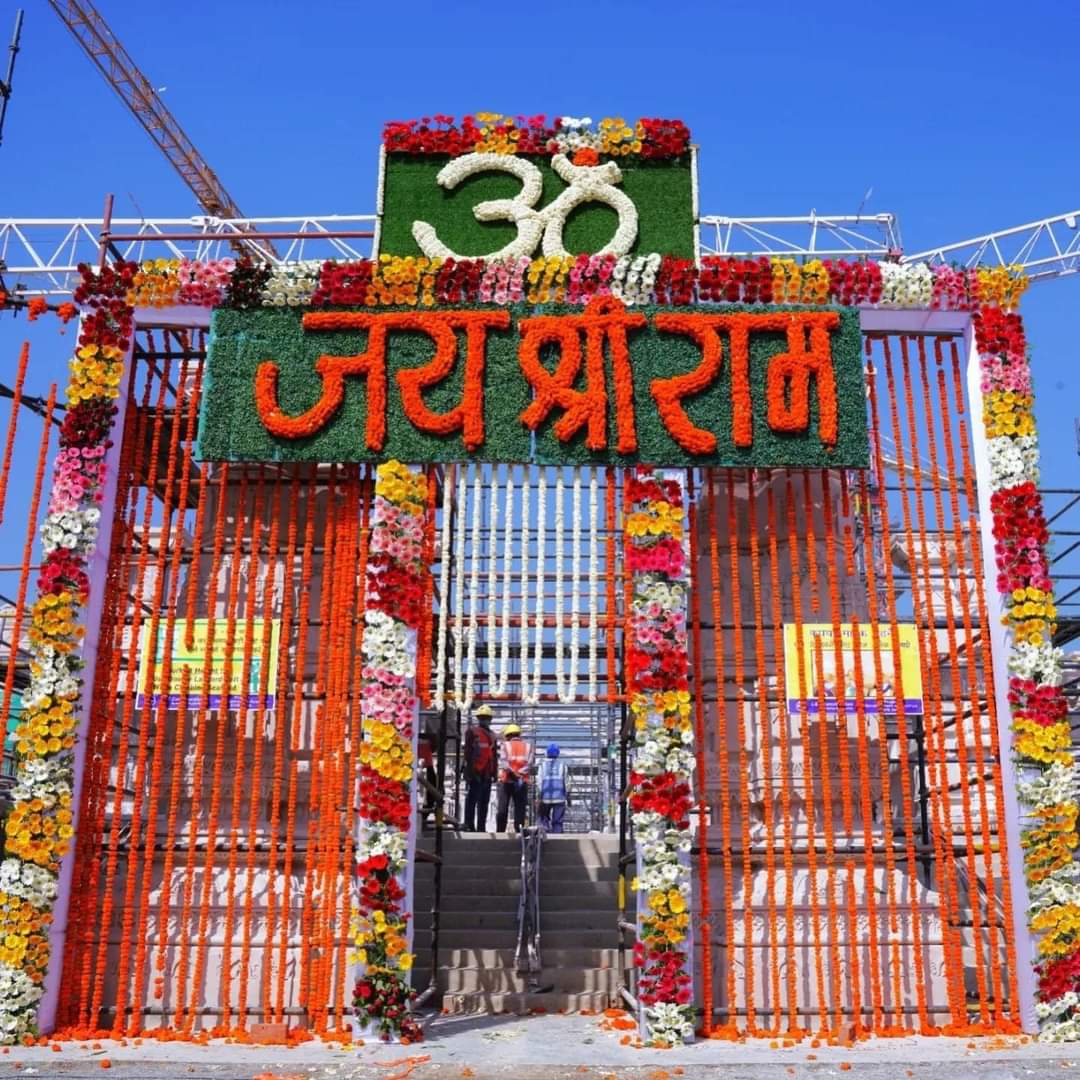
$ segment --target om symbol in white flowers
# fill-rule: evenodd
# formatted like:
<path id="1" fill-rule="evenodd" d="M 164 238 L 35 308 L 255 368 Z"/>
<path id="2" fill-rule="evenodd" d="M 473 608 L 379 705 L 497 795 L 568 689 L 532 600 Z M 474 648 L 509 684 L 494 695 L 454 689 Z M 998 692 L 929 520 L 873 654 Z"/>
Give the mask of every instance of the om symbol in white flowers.
<path id="1" fill-rule="evenodd" d="M 514 258 L 532 255 L 541 239 L 543 256 L 566 256 L 562 231 L 570 213 L 583 202 L 599 202 L 610 206 L 618 214 L 618 225 L 612 240 L 596 254 L 624 255 L 629 252 L 637 236 L 638 216 L 632 199 L 614 186 L 622 182 L 622 173 L 615 161 L 597 165 L 575 165 L 563 153 L 552 156 L 552 168 L 569 185 L 552 203 L 540 210 L 533 209 L 542 195 L 542 172 L 536 165 L 522 158 L 496 153 L 473 153 L 453 159 L 437 175 L 437 183 L 450 191 L 467 177 L 481 172 L 498 171 L 507 172 L 521 180 L 523 189 L 513 198 L 490 200 L 478 204 L 472 212 L 478 221 L 508 221 L 516 225 L 519 233 L 509 244 L 482 257 L 490 259 Z M 432 224 L 418 220 L 413 223 L 412 233 L 425 256 L 431 258 L 463 258 L 440 241 Z"/>

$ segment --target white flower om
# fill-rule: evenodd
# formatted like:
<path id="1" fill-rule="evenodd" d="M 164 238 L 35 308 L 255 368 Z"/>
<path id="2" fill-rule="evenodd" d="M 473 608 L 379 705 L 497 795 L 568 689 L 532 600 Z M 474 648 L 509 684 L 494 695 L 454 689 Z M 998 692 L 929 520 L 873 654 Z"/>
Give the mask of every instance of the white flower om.
<path id="1" fill-rule="evenodd" d="M 517 156 L 492 153 L 473 153 L 454 158 L 437 175 L 437 183 L 450 191 L 468 177 L 482 172 L 505 171 L 521 180 L 523 189 L 513 198 L 490 200 L 479 203 L 472 212 L 478 221 L 509 221 L 518 227 L 517 236 L 502 248 L 483 257 L 490 259 L 505 259 L 531 255 L 541 241 L 544 257 L 567 256 L 562 234 L 567 218 L 578 205 L 591 201 L 603 203 L 615 210 L 618 216 L 618 226 L 612 240 L 597 253 L 627 255 L 637 235 L 638 219 L 635 205 L 626 194 L 614 186 L 622 182 L 622 174 L 617 164 L 611 161 L 595 166 L 575 165 L 563 153 L 552 156 L 552 168 L 569 185 L 552 203 L 540 210 L 533 209 L 542 195 L 542 172 L 535 164 Z M 462 258 L 439 240 L 434 225 L 418 220 L 412 226 L 413 235 L 424 254 L 430 258 Z"/>

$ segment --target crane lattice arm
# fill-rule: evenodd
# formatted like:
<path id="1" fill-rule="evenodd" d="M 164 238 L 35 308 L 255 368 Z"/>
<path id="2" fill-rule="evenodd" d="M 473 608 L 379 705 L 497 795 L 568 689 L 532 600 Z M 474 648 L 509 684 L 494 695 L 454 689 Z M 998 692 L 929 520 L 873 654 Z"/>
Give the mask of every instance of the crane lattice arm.
<path id="1" fill-rule="evenodd" d="M 245 216 L 127 51 L 92 4 L 83 0 L 49 0 L 50 4 L 110 85 L 132 112 L 193 193 L 201 206 L 213 217 L 224 219 L 241 218 Z M 267 255 L 274 256 L 275 252 L 269 241 L 254 242 Z"/>
<path id="2" fill-rule="evenodd" d="M 1019 266 L 1034 281 L 1064 276 L 1080 272 L 1080 209 L 1062 214 L 950 244 L 903 256 L 902 262 L 958 263 L 966 267 L 981 265 Z"/>

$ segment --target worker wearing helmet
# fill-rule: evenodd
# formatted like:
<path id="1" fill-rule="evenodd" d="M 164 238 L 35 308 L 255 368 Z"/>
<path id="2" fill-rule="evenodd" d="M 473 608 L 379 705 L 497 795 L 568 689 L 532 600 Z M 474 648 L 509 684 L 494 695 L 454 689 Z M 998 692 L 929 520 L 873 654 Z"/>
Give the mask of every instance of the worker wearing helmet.
<path id="1" fill-rule="evenodd" d="M 554 833 L 562 833 L 564 815 L 569 802 L 569 780 L 567 766 L 560 759 L 560 747 L 555 742 L 547 747 L 546 758 L 540 763 L 539 778 L 539 819 L 542 826 L 548 831 Z"/>
<path id="2" fill-rule="evenodd" d="M 465 815 L 464 830 L 469 832 L 486 831 L 491 789 L 498 772 L 499 740 L 491 728 L 492 708 L 485 704 L 478 707 L 473 714 L 479 726 L 469 725 L 466 731 L 463 750 L 463 770 L 466 783 Z"/>
<path id="3" fill-rule="evenodd" d="M 512 722 L 503 729 L 500 779 L 497 806 L 497 832 L 501 834 L 506 830 L 510 803 L 513 802 L 515 832 L 520 832 L 524 826 L 528 786 L 528 777 L 532 767 L 532 757 L 530 745 L 522 736 L 520 727 Z"/>

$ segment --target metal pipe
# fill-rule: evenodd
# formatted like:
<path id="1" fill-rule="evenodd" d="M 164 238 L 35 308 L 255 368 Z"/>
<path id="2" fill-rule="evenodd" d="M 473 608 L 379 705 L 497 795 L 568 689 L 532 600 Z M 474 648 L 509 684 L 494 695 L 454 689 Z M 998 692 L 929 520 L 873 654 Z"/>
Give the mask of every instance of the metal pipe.
<path id="1" fill-rule="evenodd" d="M 154 241 L 181 241 L 188 242 L 212 240 L 227 242 L 243 240 L 300 240 L 371 239 L 374 235 L 373 230 L 355 230 L 313 233 L 289 231 L 275 232 L 238 232 L 208 233 L 204 232 L 155 234 L 113 234 L 102 228 L 102 238 L 109 243 L 132 243 Z"/>

